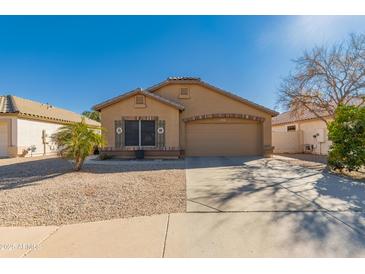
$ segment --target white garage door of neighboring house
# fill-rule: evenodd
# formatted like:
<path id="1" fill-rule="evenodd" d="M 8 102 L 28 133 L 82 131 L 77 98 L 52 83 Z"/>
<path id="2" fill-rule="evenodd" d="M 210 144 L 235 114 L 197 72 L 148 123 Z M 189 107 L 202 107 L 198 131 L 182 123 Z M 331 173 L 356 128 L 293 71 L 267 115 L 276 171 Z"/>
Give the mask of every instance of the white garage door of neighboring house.
<path id="1" fill-rule="evenodd" d="M 203 121 L 198 121 L 187 123 L 186 131 L 186 156 L 233 156 L 256 155 L 260 155 L 262 152 L 262 136 L 261 125 L 256 122 L 246 121 L 231 123 L 227 122 L 223 123 L 213 123 L 205 120 Z"/>
<path id="2" fill-rule="evenodd" d="M 7 123 L 1 122 L 0 123 L 0 157 L 8 156 L 8 128 Z"/>

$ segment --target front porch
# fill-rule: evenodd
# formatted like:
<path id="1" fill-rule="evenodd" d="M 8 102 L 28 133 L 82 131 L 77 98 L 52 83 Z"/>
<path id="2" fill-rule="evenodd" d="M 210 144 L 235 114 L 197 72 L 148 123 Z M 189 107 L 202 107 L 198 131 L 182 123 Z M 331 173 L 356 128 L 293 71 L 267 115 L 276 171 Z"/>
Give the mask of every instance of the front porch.
<path id="1" fill-rule="evenodd" d="M 134 159 L 138 158 L 137 155 L 138 151 L 143 151 L 144 155 L 143 158 L 150 159 L 179 159 L 184 158 L 185 152 L 183 149 L 175 147 L 139 147 L 125 147 L 121 148 L 105 147 L 100 150 L 100 155 L 106 157 L 118 158 L 123 159 Z"/>

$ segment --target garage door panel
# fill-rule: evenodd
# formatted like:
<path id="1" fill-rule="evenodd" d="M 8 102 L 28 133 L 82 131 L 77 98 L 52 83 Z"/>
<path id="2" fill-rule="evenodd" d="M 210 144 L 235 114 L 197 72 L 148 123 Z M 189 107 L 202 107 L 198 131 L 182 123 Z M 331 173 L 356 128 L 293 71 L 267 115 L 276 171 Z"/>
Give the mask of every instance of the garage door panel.
<path id="1" fill-rule="evenodd" d="M 187 139 L 186 156 L 223 156 L 256 155 L 261 154 L 261 133 L 259 123 L 191 123 L 187 125 Z"/>
<path id="2" fill-rule="evenodd" d="M 8 140 L 8 132 L 7 123 L 1 122 L 0 123 L 0 157 L 2 157 L 7 156 Z"/>

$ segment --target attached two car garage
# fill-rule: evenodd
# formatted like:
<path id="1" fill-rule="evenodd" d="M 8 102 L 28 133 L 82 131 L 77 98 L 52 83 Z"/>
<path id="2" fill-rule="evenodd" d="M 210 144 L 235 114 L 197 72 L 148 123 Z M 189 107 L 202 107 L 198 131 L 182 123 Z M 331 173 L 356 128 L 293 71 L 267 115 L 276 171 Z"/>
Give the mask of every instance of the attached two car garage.
<path id="1" fill-rule="evenodd" d="M 186 145 L 185 154 L 188 156 L 231 156 L 254 155 L 261 155 L 262 153 L 263 142 L 262 123 L 248 120 L 227 118 L 219 118 L 215 119 L 208 119 L 186 122 Z"/>

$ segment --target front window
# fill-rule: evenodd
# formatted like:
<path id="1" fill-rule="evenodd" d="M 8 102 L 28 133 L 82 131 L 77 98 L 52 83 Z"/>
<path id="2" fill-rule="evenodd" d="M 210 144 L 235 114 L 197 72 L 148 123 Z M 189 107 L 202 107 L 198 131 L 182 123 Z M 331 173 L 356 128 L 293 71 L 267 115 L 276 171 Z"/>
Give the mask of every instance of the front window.
<path id="1" fill-rule="evenodd" d="M 155 146 L 155 121 L 148 120 L 146 121 L 140 121 L 141 123 L 141 146 Z"/>
<path id="2" fill-rule="evenodd" d="M 155 146 L 155 121 L 153 120 L 126 120 L 125 123 L 125 145 L 128 146 Z"/>
<path id="3" fill-rule="evenodd" d="M 287 131 L 296 131 L 296 126 L 294 125 L 289 125 L 291 126 L 287 126 Z"/>

